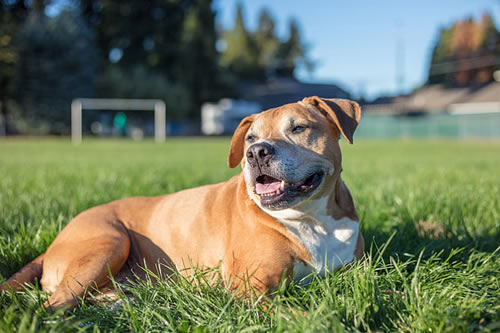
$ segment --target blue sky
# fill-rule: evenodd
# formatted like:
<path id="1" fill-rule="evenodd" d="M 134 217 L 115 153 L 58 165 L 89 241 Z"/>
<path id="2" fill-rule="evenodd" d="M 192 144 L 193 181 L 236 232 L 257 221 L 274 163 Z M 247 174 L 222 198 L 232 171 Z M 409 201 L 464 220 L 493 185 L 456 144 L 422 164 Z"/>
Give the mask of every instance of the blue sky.
<path id="1" fill-rule="evenodd" d="M 304 71 L 297 73 L 301 80 L 337 83 L 346 88 L 355 95 L 363 91 L 365 96 L 372 98 L 382 94 L 393 94 L 398 92 L 396 77 L 396 59 L 398 40 L 402 47 L 402 71 L 404 75 L 403 92 L 407 92 L 424 82 L 432 46 L 437 37 L 440 27 L 449 25 L 455 20 L 470 17 L 479 18 L 482 13 L 486 11 L 493 15 L 496 25 L 500 27 L 500 0 L 418 0 L 411 1 L 399 0 L 383 0 L 347 1 L 325 0 L 320 1 L 308 0 L 247 0 L 243 2 L 247 27 L 255 29 L 260 8 L 266 7 L 272 12 L 277 22 L 278 33 L 282 36 L 286 35 L 288 18 L 294 17 L 299 21 L 304 39 L 310 45 L 309 56 L 319 64 L 312 76 Z M 233 24 L 237 0 L 214 0 L 217 11 L 217 20 L 226 28 L 230 28 Z"/>

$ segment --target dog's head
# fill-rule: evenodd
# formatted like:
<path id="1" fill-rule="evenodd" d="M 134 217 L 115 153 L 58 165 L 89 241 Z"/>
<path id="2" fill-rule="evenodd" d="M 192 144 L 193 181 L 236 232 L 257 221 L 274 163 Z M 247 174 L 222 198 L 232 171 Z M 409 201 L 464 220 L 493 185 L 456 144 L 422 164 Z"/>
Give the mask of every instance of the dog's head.
<path id="1" fill-rule="evenodd" d="M 299 102 L 286 105 L 244 118 L 233 135 L 228 158 L 229 167 L 234 168 L 241 162 L 248 192 L 251 197 L 260 207 L 271 210 L 279 210 L 294 207 L 307 200 L 329 195 L 341 171 L 341 154 L 338 142 L 341 134 L 349 143 L 353 143 L 353 134 L 360 120 L 361 110 L 357 103 L 343 99 L 325 99 L 314 96 L 306 98 Z"/>

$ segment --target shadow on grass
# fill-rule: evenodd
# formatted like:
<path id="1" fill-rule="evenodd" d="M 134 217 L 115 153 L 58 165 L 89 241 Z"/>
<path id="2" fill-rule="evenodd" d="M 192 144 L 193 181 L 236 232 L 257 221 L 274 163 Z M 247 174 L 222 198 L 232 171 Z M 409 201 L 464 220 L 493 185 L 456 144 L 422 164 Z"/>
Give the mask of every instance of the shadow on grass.
<path id="1" fill-rule="evenodd" d="M 379 230 L 369 225 L 360 225 L 364 236 L 367 250 L 372 246 L 378 248 L 393 236 L 383 255 L 384 260 L 393 257 L 399 257 L 404 254 L 409 254 L 413 256 L 417 256 L 423 252 L 422 258 L 425 259 L 438 253 L 441 258 L 445 258 L 449 256 L 451 252 L 457 249 L 463 249 L 454 255 L 454 260 L 459 260 L 463 262 L 467 261 L 471 253 L 476 252 L 481 252 L 492 253 L 500 247 L 500 230 L 492 230 L 488 232 L 472 233 L 464 223 L 459 230 L 454 231 L 443 226 L 439 226 L 439 232 L 422 230 L 417 223 L 402 223 L 386 231 Z"/>

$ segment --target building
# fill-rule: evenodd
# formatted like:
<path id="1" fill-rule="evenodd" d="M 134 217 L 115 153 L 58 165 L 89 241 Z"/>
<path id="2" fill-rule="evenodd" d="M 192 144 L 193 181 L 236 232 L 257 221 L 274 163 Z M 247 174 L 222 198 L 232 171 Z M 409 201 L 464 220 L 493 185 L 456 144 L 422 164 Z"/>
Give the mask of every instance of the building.
<path id="1" fill-rule="evenodd" d="M 317 96 L 329 98 L 350 98 L 350 94 L 337 86 L 332 84 L 306 83 L 290 78 L 272 79 L 264 83 L 243 83 L 239 86 L 242 100 L 222 99 L 217 103 L 205 103 L 202 107 L 201 123 L 202 133 L 206 135 L 213 135 L 232 134 L 242 119 L 248 115 L 272 108 L 280 106 L 284 104 L 296 102 L 308 96 Z"/>
<path id="2" fill-rule="evenodd" d="M 377 100 L 372 103 L 363 106 L 363 111 L 367 114 L 383 114 L 406 115 L 435 114 L 445 112 L 453 113 L 458 104 L 462 110 L 468 109 L 471 113 L 479 113 L 490 112 L 494 106 L 500 107 L 500 82 L 492 82 L 485 85 L 470 87 L 462 87 L 448 88 L 440 84 L 425 86 L 408 95 L 399 96 Z"/>
<path id="3" fill-rule="evenodd" d="M 280 106 L 284 104 L 296 102 L 306 97 L 312 96 L 316 96 L 328 98 L 351 98 L 350 94 L 338 86 L 334 84 L 308 83 L 302 82 L 292 78 L 277 78 L 261 83 L 245 83 L 240 85 L 240 94 L 242 99 L 255 102 L 261 105 L 263 110 Z"/>

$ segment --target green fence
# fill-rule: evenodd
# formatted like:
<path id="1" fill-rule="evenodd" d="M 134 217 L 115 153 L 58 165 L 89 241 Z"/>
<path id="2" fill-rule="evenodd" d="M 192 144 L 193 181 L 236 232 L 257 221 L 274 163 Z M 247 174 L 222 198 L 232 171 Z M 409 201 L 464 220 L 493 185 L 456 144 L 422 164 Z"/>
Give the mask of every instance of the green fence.
<path id="1" fill-rule="evenodd" d="M 357 137 L 378 137 L 382 138 L 401 137 L 439 137 L 462 138 L 500 138 L 500 113 L 466 114 L 455 115 L 447 113 L 408 116 L 392 115 L 371 115 L 364 113 L 356 134 Z"/>

